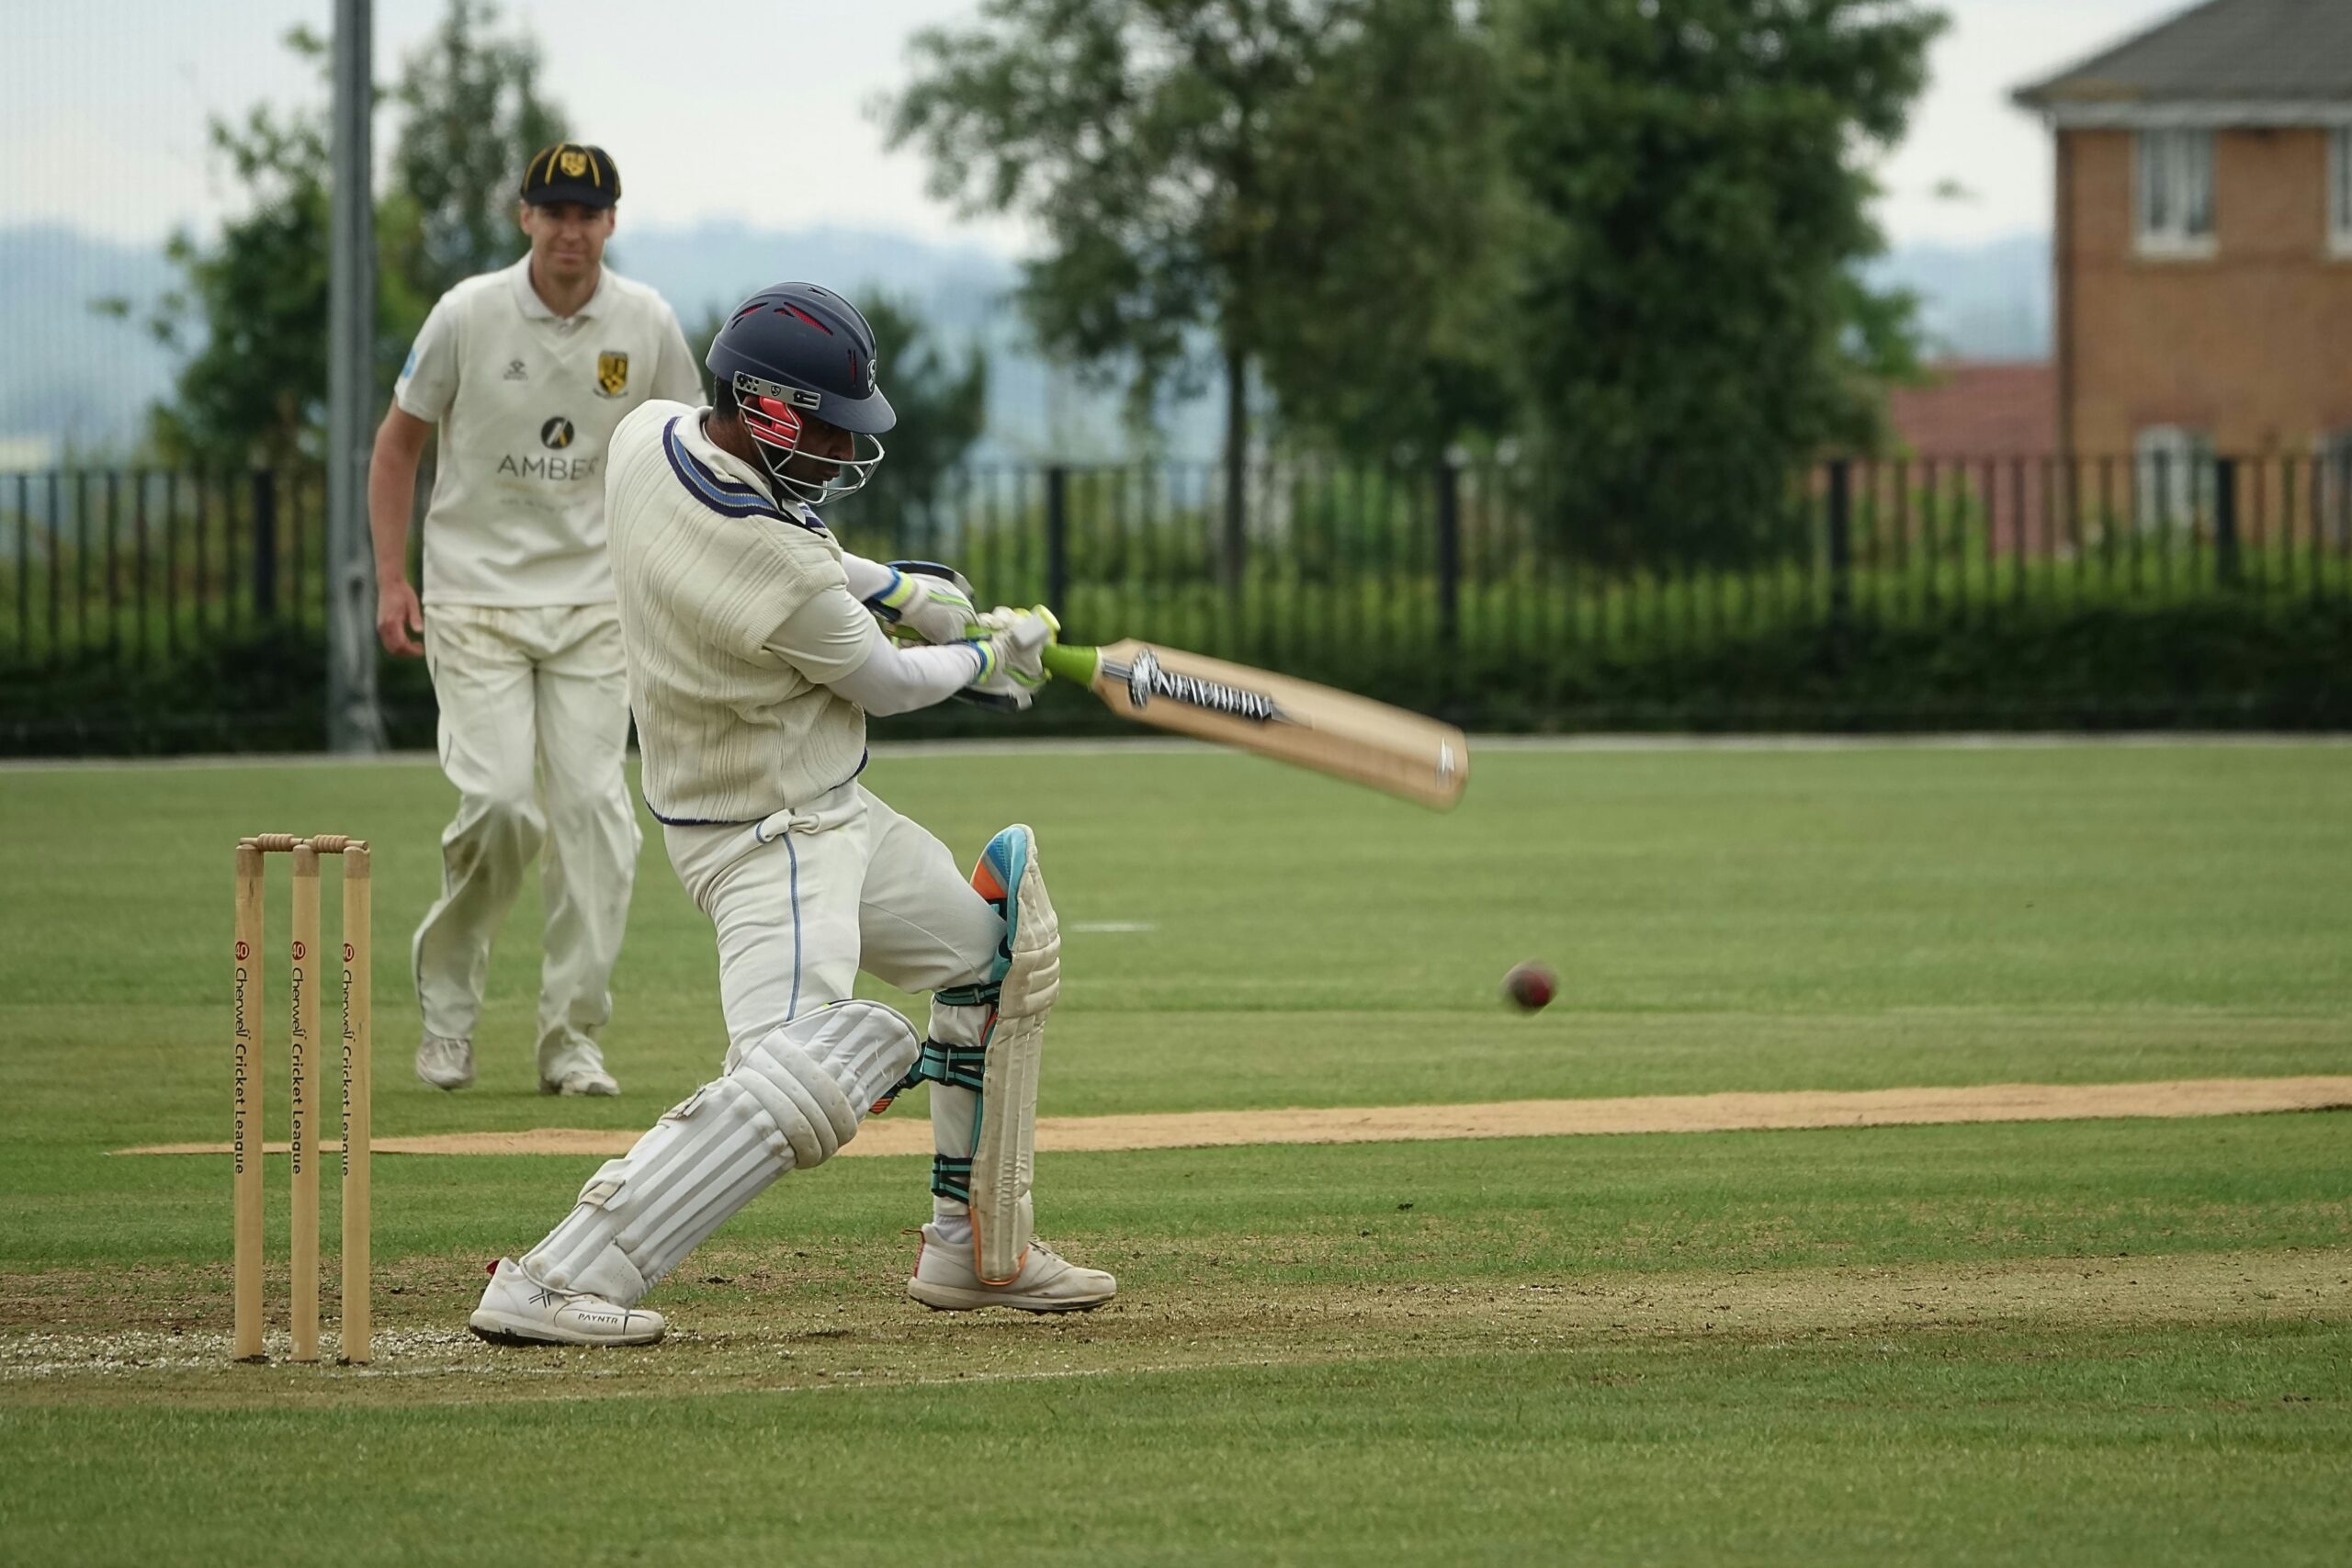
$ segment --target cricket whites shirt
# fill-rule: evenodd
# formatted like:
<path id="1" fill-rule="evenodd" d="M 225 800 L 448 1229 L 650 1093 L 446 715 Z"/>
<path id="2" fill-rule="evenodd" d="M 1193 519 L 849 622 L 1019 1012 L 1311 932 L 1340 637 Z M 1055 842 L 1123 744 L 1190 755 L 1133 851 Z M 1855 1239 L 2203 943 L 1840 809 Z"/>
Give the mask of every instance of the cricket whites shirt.
<path id="1" fill-rule="evenodd" d="M 440 427 L 437 468 L 424 528 L 424 601 L 428 604 L 522 607 L 610 604 L 616 594 L 606 555 L 605 468 L 609 437 L 626 415 L 650 399 L 699 403 L 699 379 L 676 315 L 656 291 L 603 268 L 594 297 L 571 318 L 558 318 L 531 286 L 528 255 L 512 266 L 459 283 L 436 303 L 411 350 L 393 393 L 399 408 Z"/>

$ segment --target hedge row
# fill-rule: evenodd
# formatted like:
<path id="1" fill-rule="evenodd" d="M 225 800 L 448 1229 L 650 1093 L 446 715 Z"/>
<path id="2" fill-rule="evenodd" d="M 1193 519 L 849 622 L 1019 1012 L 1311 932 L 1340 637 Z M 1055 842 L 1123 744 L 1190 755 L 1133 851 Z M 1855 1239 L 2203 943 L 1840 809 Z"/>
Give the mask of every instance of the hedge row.
<path id="1" fill-rule="evenodd" d="M 2025 608 L 1999 618 L 1838 627 L 1784 625 L 1724 632 L 1700 648 L 1566 646 L 1538 658 L 1368 641 L 1355 649 L 1320 648 L 1293 671 L 1451 718 L 1475 730 L 1536 732 L 1602 730 L 1903 731 L 1962 728 L 2085 730 L 2172 728 L 2335 730 L 2352 728 L 2352 603 L 2221 596 L 2168 605 Z M 206 644 L 162 671 L 92 667 L 59 671 L 0 666 L 0 756 L 309 751 L 322 745 L 323 644 L 316 635 L 283 626 Z M 876 724 L 881 738 L 1123 732 L 1126 728 L 1080 694 L 1056 691 L 1025 718 L 1012 720 L 956 705 Z M 379 676 L 391 743 L 403 749 L 433 747 L 433 695 L 420 662 L 385 662 Z M 1216 650 L 1253 663 L 1251 647 Z"/>

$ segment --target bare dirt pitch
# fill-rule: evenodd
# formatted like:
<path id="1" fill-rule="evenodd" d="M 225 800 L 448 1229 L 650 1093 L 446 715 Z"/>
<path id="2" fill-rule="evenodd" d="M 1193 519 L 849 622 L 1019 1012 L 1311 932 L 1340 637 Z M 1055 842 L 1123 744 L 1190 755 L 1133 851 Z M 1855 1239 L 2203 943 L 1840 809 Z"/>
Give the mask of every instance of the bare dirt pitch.
<path id="1" fill-rule="evenodd" d="M 282 1330 L 269 1338 L 277 1366 L 232 1365 L 224 1313 L 217 1327 L 170 1321 L 187 1298 L 125 1311 L 119 1275 L 51 1274 L 0 1283 L 0 1320 L 39 1314 L 38 1326 L 0 1337 L 0 1408 L 30 1404 L 319 1406 L 348 1402 L 362 1388 L 370 1403 L 469 1403 L 498 1399 L 590 1398 L 752 1389 L 846 1390 L 903 1384 L 1089 1378 L 1117 1373 L 1413 1360 L 1723 1338 L 1777 1348 L 1809 1339 L 2004 1329 L 2043 1331 L 2318 1322 L 2344 1313 L 2352 1250 L 2228 1252 L 2165 1257 L 2036 1258 L 1725 1272 L 1602 1273 L 1544 1282 L 1226 1282 L 1208 1258 L 1177 1288 L 1142 1291 L 1080 1318 L 926 1314 L 839 1260 L 795 1261 L 828 1283 L 814 1295 L 783 1292 L 773 1256 L 719 1246 L 698 1257 L 697 1279 L 719 1269 L 737 1293 L 697 1303 L 654 1353 L 483 1346 L 460 1326 L 479 1273 L 442 1258 L 408 1259 L 387 1273 L 402 1287 L 407 1319 L 379 1331 L 377 1361 L 369 1367 L 291 1367 Z"/>
<path id="2" fill-rule="evenodd" d="M 2077 1085 L 2012 1084 L 1849 1091 L 1800 1091 L 1491 1102 L 1480 1104 L 1141 1114 L 1040 1119 L 1036 1146 L 1046 1152 L 1103 1152 L 1160 1148 L 1772 1130 L 2132 1118 L 2183 1118 L 2352 1108 L 2352 1075 Z M 627 1152 L 639 1135 L 636 1130 L 542 1129 L 377 1138 L 374 1150 L 384 1154 L 616 1156 Z M 870 1120 L 842 1156 L 928 1156 L 933 1151 L 929 1122 L 917 1116 Z M 126 1155 L 226 1154 L 226 1142 L 143 1145 L 114 1152 Z"/>

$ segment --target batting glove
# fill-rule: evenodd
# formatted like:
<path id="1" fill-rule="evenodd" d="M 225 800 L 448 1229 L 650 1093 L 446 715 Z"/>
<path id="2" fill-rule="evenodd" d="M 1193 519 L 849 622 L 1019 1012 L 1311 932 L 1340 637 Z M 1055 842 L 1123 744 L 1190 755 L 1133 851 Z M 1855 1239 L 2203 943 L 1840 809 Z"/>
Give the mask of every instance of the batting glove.
<path id="1" fill-rule="evenodd" d="M 1048 677 L 1042 664 L 1042 649 L 1059 632 L 1058 621 L 1043 606 L 1028 611 L 1001 606 L 978 617 L 983 636 L 967 640 L 981 653 L 981 671 L 958 696 L 980 705 L 1013 711 L 1026 710 Z"/>
<path id="2" fill-rule="evenodd" d="M 970 640 L 984 634 L 971 595 L 971 585 L 959 572 L 937 563 L 915 561 L 888 562 L 892 579 L 883 590 L 865 600 L 893 637 L 937 645 Z"/>

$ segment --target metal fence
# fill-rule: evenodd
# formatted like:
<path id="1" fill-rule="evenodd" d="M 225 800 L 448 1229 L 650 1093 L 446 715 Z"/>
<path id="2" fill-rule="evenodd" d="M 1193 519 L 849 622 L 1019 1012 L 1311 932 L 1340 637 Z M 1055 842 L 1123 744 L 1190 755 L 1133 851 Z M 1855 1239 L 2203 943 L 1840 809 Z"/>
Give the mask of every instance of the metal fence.
<path id="1" fill-rule="evenodd" d="M 153 671 L 210 643 L 273 626 L 318 626 L 323 623 L 323 512 L 319 475 L 307 471 L 198 472 L 137 468 L 0 474 L 0 669 L 64 671 L 96 664 Z"/>
<path id="2" fill-rule="evenodd" d="M 1580 650 L 1700 649 L 1792 629 L 1979 624 L 2020 612 L 2352 596 L 2352 470 L 2308 459 L 2220 457 L 2179 466 L 2123 458 L 1824 462 L 1750 515 L 1673 532 L 1681 544 L 1663 552 L 1562 511 L 1560 473 L 1539 462 L 1452 463 L 1413 469 L 1279 463 L 1251 468 L 1245 517 L 1226 514 L 1221 470 L 1207 465 L 989 468 L 954 472 L 927 502 L 879 488 L 840 507 L 831 519 L 852 549 L 951 560 L 991 600 L 1056 605 L 1073 638 L 1142 637 L 1344 683 L 1416 659 L 1543 661 Z M 85 470 L 0 474 L 0 674 L 165 670 L 195 650 L 267 632 L 322 626 L 323 512 L 316 472 Z"/>
<path id="3" fill-rule="evenodd" d="M 2211 591 L 2344 594 L 2352 524 L 2352 473 L 2309 460 L 2220 458 L 2177 472 L 2130 459 L 1989 458 L 1821 464 L 1788 505 L 1684 536 L 1712 542 L 1653 558 L 1601 546 L 1545 504 L 1557 477 L 1534 464 L 1450 464 L 1425 470 L 1271 466 L 1250 471 L 1250 510 L 1240 527 L 1222 511 L 1220 472 L 1206 466 L 984 468 L 954 473 L 927 503 L 880 491 L 845 504 L 833 518 L 845 541 L 864 553 L 951 559 L 991 598 L 1060 606 L 1077 636 L 1147 636 L 1226 654 L 1335 654 L 1374 639 L 1442 647 L 1486 643 L 1530 653 L 1576 642 L 1687 642 L 1773 623 L 1996 614 L 2013 604 L 2164 603 Z M 321 622 L 323 518 L 318 474 L 310 470 L 221 472 L 85 469 L 0 475 L 0 665 L 55 669 L 97 661 L 152 668 L 211 637 Z"/>

